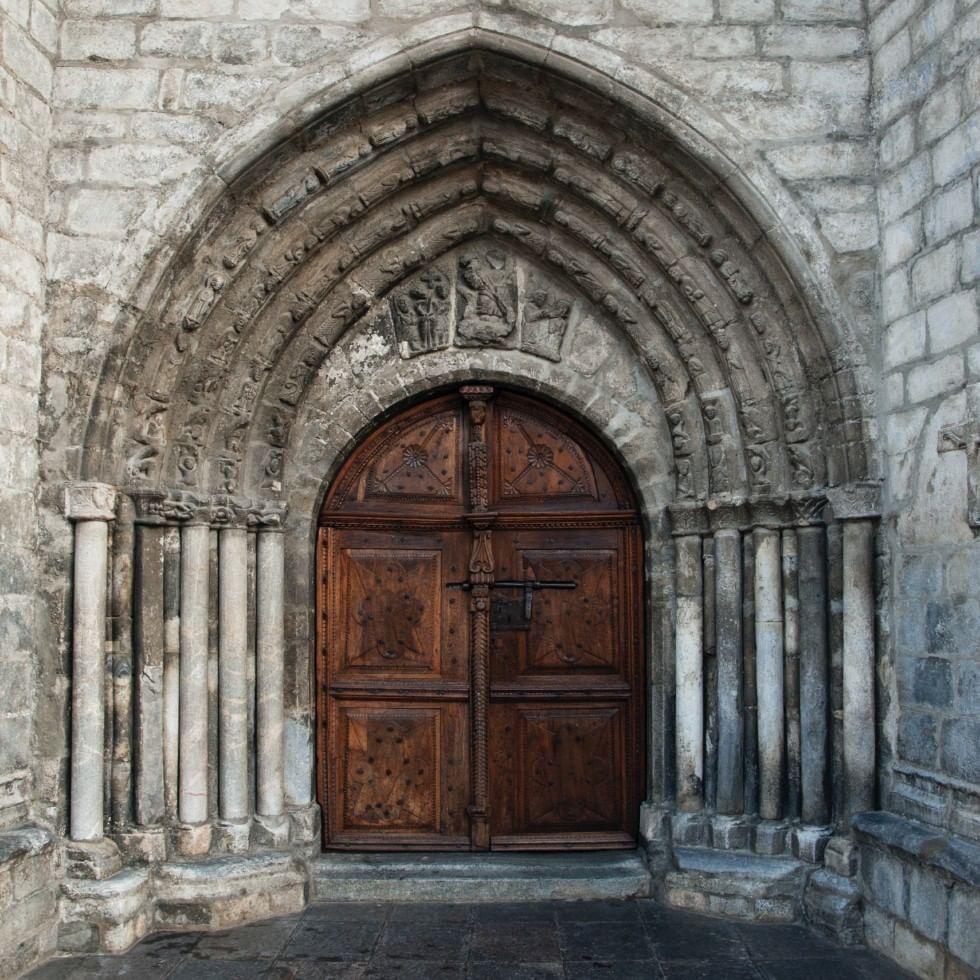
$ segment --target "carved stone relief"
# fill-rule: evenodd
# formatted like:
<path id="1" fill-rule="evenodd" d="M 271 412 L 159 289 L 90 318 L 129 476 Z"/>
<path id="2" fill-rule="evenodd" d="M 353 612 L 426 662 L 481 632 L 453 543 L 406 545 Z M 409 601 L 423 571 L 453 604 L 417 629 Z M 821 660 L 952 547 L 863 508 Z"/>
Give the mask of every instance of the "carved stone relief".
<path id="1" fill-rule="evenodd" d="M 430 268 L 403 287 L 394 291 L 390 298 L 391 313 L 400 353 L 405 358 L 424 353 L 444 349 L 449 346 L 451 301 L 450 296 L 450 283 L 448 278 L 440 269 Z"/>
<path id="2" fill-rule="evenodd" d="M 486 346 L 510 348 L 515 347 L 517 316 L 517 294 L 514 258 L 497 248 L 464 252 L 458 259 L 458 274 L 456 288 L 456 344 L 461 347 L 481 347 Z"/>

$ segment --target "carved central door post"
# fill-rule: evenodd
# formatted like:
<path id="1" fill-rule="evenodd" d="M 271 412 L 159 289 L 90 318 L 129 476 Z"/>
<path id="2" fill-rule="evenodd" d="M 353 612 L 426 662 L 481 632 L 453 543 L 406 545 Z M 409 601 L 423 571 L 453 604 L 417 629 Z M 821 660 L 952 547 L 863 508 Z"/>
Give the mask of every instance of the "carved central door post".
<path id="1" fill-rule="evenodd" d="M 488 512 L 488 449 L 486 439 L 486 403 L 493 393 L 493 388 L 483 386 L 467 386 L 460 390 L 468 405 L 471 425 L 470 443 L 468 447 L 470 512 L 466 516 L 473 526 L 474 535 L 469 567 L 471 594 L 472 629 L 471 634 L 472 740 L 473 792 L 470 808 L 471 844 L 474 850 L 488 850 L 490 845 L 489 820 L 488 733 L 488 708 L 490 629 L 490 592 L 493 582 L 494 564 L 491 525 L 494 515 Z"/>

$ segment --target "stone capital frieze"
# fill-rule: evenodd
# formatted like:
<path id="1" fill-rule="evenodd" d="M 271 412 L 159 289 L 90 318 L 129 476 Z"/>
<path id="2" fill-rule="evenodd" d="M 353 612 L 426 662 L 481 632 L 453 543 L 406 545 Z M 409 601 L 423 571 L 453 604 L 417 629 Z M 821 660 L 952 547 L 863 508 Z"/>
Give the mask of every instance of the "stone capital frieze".
<path id="1" fill-rule="evenodd" d="M 263 531 L 282 530 L 288 510 L 288 506 L 285 502 L 272 500 L 254 502 L 247 512 L 247 522 L 249 526 L 257 530 Z"/>
<path id="2" fill-rule="evenodd" d="M 835 520 L 875 519 L 881 515 L 881 483 L 877 481 L 861 481 L 827 489 L 826 496 Z"/>
<path id="3" fill-rule="evenodd" d="M 72 521 L 113 521 L 116 515 L 116 488 L 110 485 L 95 482 L 69 484 L 65 489 L 64 508 L 65 516 Z"/>

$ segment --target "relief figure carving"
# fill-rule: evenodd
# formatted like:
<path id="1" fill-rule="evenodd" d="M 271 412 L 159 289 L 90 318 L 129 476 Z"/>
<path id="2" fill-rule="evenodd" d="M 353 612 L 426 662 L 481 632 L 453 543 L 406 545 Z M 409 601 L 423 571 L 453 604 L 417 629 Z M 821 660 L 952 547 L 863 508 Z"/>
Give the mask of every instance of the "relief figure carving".
<path id="1" fill-rule="evenodd" d="M 427 271 L 405 289 L 393 295 L 391 301 L 392 318 L 401 356 L 407 358 L 423 353 L 446 348 L 449 342 L 450 289 L 448 279 L 442 272 L 433 269 Z"/>
<path id="2" fill-rule="evenodd" d="M 537 288 L 528 293 L 525 311 L 524 328 L 521 349 L 556 362 L 561 360 L 561 345 L 567 329 L 571 306 L 568 301 L 551 295 L 546 289 Z"/>
<path id="3" fill-rule="evenodd" d="M 462 347 L 483 346 L 509 346 L 516 325 L 516 287 L 512 261 L 499 251 L 489 250 L 483 254 L 466 253 L 459 260 L 459 275 L 457 283 L 457 344 Z"/>

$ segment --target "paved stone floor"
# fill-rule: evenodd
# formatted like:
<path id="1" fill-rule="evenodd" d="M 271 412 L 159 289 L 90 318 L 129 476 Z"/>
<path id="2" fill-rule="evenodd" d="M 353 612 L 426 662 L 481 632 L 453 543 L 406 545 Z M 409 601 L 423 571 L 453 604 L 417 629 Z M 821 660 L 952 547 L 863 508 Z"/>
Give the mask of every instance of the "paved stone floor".
<path id="1" fill-rule="evenodd" d="M 313 904 L 303 913 L 216 933 L 167 933 L 149 937 L 122 956 L 77 956 L 51 961 L 28 975 L 34 980 L 99 977 L 167 978 L 171 980 L 226 980 L 260 977 L 278 980 L 387 978 L 439 980 L 535 980 L 548 978 L 630 980 L 714 980 L 892 980 L 910 976 L 888 961 L 865 950 L 844 950 L 795 925 L 744 925 L 668 909 L 649 900 L 630 901 L 467 905 L 401 905 Z"/>

